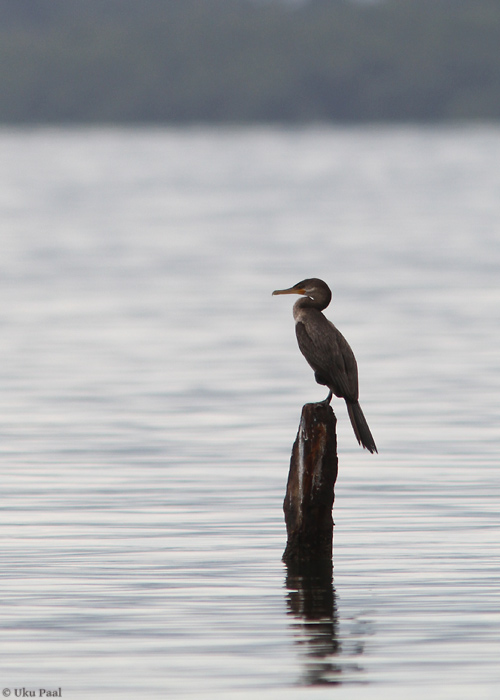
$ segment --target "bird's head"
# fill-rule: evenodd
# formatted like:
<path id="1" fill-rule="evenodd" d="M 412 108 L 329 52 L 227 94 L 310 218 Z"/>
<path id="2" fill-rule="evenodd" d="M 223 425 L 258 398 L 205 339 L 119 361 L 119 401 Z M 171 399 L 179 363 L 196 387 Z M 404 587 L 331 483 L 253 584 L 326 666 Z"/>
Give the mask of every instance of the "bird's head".
<path id="1" fill-rule="evenodd" d="M 323 308 L 325 308 L 329 303 L 331 299 L 331 292 L 327 284 L 323 281 L 317 278 L 312 278 L 303 280 L 290 288 L 282 290 L 276 290 L 271 294 L 275 295 L 292 294 L 304 295 L 318 302 L 324 304 Z"/>

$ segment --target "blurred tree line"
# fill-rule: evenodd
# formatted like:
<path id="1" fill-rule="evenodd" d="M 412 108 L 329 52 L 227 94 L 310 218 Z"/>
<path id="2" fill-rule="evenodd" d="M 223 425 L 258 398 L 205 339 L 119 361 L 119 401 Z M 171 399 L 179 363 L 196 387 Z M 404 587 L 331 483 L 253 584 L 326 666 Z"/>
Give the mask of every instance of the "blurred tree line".
<path id="1" fill-rule="evenodd" d="M 500 0 L 382 0 L 372 3 L 349 0 L 311 0 L 302 3 L 266 0 L 0 0 L 0 121 L 7 123 L 57 122 L 157 122 L 348 121 L 478 119 L 500 118 Z"/>

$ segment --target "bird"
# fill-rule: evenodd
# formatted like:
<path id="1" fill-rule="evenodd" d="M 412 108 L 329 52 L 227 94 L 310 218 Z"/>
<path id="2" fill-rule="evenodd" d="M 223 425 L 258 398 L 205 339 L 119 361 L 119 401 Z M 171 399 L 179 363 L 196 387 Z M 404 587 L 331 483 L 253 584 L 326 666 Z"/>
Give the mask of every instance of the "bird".
<path id="1" fill-rule="evenodd" d="M 301 280 L 291 288 L 273 291 L 272 295 L 296 294 L 301 295 L 293 307 L 296 334 L 299 348 L 314 372 L 317 383 L 328 387 L 330 393 L 322 403 L 329 405 L 334 395 L 345 400 L 349 417 L 358 443 L 371 453 L 378 452 L 376 445 L 358 400 L 359 396 L 357 363 L 353 352 L 347 341 L 337 328 L 321 313 L 330 303 L 332 296 L 331 290 L 323 280 L 316 278 Z"/>

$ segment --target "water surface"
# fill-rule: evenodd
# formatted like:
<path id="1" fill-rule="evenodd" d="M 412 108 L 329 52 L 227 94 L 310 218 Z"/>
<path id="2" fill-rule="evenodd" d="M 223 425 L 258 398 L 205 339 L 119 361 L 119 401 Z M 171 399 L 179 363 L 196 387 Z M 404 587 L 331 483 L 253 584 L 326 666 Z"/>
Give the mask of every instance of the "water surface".
<path id="1" fill-rule="evenodd" d="M 0 174 L 0 317 L 1 588 L 2 688 L 62 688 L 65 698 L 158 697 L 241 698 L 495 698 L 500 684 L 499 540 L 500 238 L 500 128 L 485 126 L 472 128 L 419 128 L 180 130 L 45 129 L 0 131 L 3 168 Z M 358 448 L 341 401 L 337 403 L 339 453 L 333 574 L 302 577 L 281 564 L 286 535 L 281 511 L 290 453 L 303 403 L 325 397 L 295 345 L 290 297 L 271 298 L 271 292 L 310 276 L 325 278 L 334 292 L 328 314 L 353 345 L 360 368 L 361 402 L 381 454 L 372 456 Z"/>

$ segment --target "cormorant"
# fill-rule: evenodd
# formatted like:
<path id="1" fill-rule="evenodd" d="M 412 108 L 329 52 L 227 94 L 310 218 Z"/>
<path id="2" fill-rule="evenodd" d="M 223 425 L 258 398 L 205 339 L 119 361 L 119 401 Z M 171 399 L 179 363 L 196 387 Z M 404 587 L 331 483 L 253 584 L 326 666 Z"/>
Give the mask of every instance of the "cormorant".
<path id="1" fill-rule="evenodd" d="M 338 329 L 321 312 L 329 305 L 332 296 L 330 288 L 323 280 L 312 278 L 301 281 L 289 289 L 273 291 L 273 295 L 290 294 L 303 295 L 295 303 L 293 309 L 297 339 L 300 350 L 314 371 L 316 382 L 329 388 L 329 393 L 324 402 L 330 404 L 333 394 L 345 400 L 351 423 L 358 442 L 371 453 L 378 451 L 359 403 L 358 374 L 356 359 L 350 346 Z"/>

